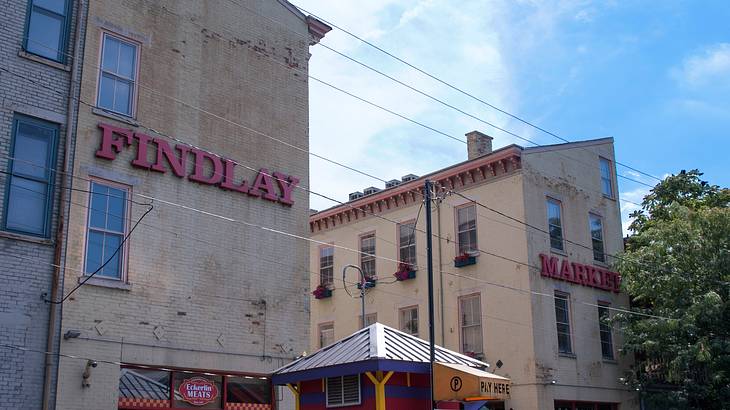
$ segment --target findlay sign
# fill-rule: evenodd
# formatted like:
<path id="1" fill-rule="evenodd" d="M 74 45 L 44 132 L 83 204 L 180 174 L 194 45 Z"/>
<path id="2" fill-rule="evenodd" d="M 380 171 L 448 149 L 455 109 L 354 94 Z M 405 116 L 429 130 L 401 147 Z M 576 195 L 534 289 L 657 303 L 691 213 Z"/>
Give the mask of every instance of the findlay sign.
<path id="1" fill-rule="evenodd" d="M 116 159 L 116 154 L 136 141 L 137 151 L 135 159 L 130 162 L 133 166 L 163 173 L 170 169 L 176 177 L 184 178 L 187 171 L 187 160 L 192 154 L 193 162 L 193 171 L 187 176 L 188 180 L 207 185 L 217 186 L 221 189 L 237 192 L 290 206 L 294 203 L 292 192 L 299 182 L 298 178 L 276 172 L 271 173 L 266 169 L 261 168 L 251 184 L 245 179 L 241 182 L 234 182 L 236 162 L 184 144 L 176 144 L 173 149 L 165 140 L 99 122 L 98 126 L 102 131 L 101 147 L 96 152 L 97 157 L 112 160 Z M 150 146 L 155 149 L 154 162 L 149 161 Z M 206 173 L 206 169 L 212 170 Z"/>
<path id="2" fill-rule="evenodd" d="M 558 257 L 543 254 L 539 254 L 542 264 L 541 276 L 543 276 L 596 288 L 617 293 L 619 293 L 621 278 L 619 273 L 611 271 L 594 266 L 581 264 L 576 262 L 571 262 L 567 259 L 562 259 L 559 270 Z"/>

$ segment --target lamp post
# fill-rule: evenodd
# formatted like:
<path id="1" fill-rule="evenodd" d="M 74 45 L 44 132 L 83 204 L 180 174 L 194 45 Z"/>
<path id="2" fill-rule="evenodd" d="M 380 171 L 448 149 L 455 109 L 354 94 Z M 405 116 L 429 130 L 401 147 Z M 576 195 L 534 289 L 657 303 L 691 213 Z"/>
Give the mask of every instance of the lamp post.
<path id="1" fill-rule="evenodd" d="M 343 285 L 347 290 L 347 285 L 345 281 L 346 272 L 348 268 L 353 268 L 359 271 L 360 277 L 360 294 L 361 302 L 362 328 L 366 327 L 365 326 L 365 298 L 366 282 L 365 277 L 363 271 L 358 265 L 349 264 L 343 267 L 342 277 L 343 281 Z"/>

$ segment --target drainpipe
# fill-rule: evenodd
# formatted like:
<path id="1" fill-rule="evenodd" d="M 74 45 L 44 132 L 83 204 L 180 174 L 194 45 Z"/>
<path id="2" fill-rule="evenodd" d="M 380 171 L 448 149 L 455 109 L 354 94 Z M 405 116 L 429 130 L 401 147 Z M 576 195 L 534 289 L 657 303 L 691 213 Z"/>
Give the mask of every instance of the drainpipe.
<path id="1" fill-rule="evenodd" d="M 80 49 L 82 41 L 81 36 L 81 31 L 83 4 L 83 0 L 78 0 L 74 33 L 75 39 L 72 66 L 70 74 L 66 122 L 66 135 L 64 157 L 61 174 L 61 186 L 59 194 L 59 204 L 58 223 L 55 242 L 54 257 L 54 268 L 52 279 L 50 296 L 48 300 L 55 302 L 58 298 L 60 281 L 63 276 L 61 266 L 62 256 L 65 243 L 65 235 L 66 225 L 64 205 L 67 201 L 67 193 L 70 188 L 70 178 L 67 174 L 71 169 L 70 165 L 72 144 L 75 127 L 74 121 L 75 115 L 75 92 L 77 88 L 77 78 L 80 67 L 79 59 L 81 54 Z M 47 353 L 45 357 L 44 380 L 42 403 L 42 410 L 48 410 L 50 406 L 50 399 L 53 356 Z M 56 319 L 60 305 L 55 303 L 50 303 L 46 350 L 48 352 L 54 352 L 54 336 L 56 332 Z M 88 7 L 85 12 L 85 17 L 88 17 Z"/>
<path id="2" fill-rule="evenodd" d="M 444 304 L 444 298 L 442 254 L 442 242 L 440 238 L 442 238 L 441 223 L 441 200 L 436 200 L 437 222 L 438 247 L 439 279 L 440 316 L 441 338 L 441 346 L 445 347 L 445 320 L 444 313 L 445 309 Z"/>

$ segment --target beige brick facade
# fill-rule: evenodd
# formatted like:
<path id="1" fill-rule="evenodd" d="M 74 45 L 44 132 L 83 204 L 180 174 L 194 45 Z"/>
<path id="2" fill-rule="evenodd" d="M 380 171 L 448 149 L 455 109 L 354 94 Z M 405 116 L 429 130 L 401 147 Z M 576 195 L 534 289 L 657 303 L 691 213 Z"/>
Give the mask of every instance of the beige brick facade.
<path id="1" fill-rule="evenodd" d="M 590 213 L 602 218 L 605 253 L 611 256 L 623 249 L 615 176 L 611 165 L 612 199 L 601 193 L 600 157 L 614 164 L 613 140 L 599 140 L 525 149 L 514 145 L 491 152 L 491 143 L 469 150 L 472 159 L 429 175 L 312 215 L 309 222 L 314 240 L 334 244 L 333 297 L 312 301 L 311 348 L 320 348 L 320 324 L 334 324 L 334 341 L 358 330 L 360 300 L 349 297 L 343 288 L 342 269 L 347 264 L 361 265 L 360 254 L 341 248 L 360 249 L 359 237 L 367 232 L 376 234 L 376 271 L 379 283 L 366 294 L 366 315 L 376 314 L 380 323 L 408 331 L 398 313 L 405 308 L 418 306 L 418 336 L 428 340 L 428 315 L 425 220 L 421 210 L 416 235 L 416 279 L 394 282 L 400 248 L 396 223 L 406 223 L 417 218 L 425 177 L 435 182 L 441 199 L 433 204 L 435 315 L 436 344 L 464 353 L 464 306 L 459 305 L 462 297 L 479 296 L 480 342 L 474 350 L 492 366 L 490 371 L 513 379 L 512 398 L 503 404 L 505 409 L 558 409 L 565 402 L 604 403 L 602 408 L 638 409 L 638 397 L 619 381 L 631 359 L 619 355 L 621 332 L 612 330 L 614 360 L 602 356 L 597 303 L 607 302 L 613 307 L 624 307 L 629 304 L 626 295 L 541 275 L 540 253 L 607 270 L 609 265 L 594 260 L 589 222 Z M 474 206 L 476 213 L 476 264 L 455 268 L 458 243 L 457 210 L 473 205 L 472 199 L 485 206 Z M 569 300 L 571 353 L 559 353 L 554 292 L 564 292 Z M 563 251 L 551 251 L 546 205 L 547 197 L 562 201 Z M 310 270 L 320 272 L 320 246 L 310 247 Z M 348 270 L 347 281 L 351 292 L 358 292 L 351 283 L 358 280 L 356 270 Z M 312 288 L 320 284 L 320 276 L 312 275 Z"/>
<path id="2" fill-rule="evenodd" d="M 319 39 L 309 31 L 307 19 L 284 2 L 261 0 L 201 2 L 193 0 L 179 1 L 94 0 L 90 2 L 74 167 L 75 176 L 70 213 L 65 287 L 67 292 L 83 278 L 88 237 L 90 179 L 118 184 L 129 189 L 132 195 L 127 230 L 146 211 L 150 196 L 155 209 L 145 218 L 124 247 L 125 259 L 122 281 L 95 277 L 71 296 L 63 307 L 62 332 L 78 330 L 81 336 L 61 342 L 61 354 L 97 359 L 98 367 L 90 369 L 90 387 L 81 387 L 85 360 L 61 358 L 58 409 L 116 409 L 119 391 L 120 365 L 115 363 L 265 375 L 307 349 L 309 307 L 307 267 L 308 243 L 246 225 L 242 221 L 307 236 L 308 198 L 303 190 L 294 189 L 292 206 L 189 180 L 194 156 L 190 153 L 184 178 L 169 170 L 164 173 L 132 166 L 140 141 L 124 146 L 113 160 L 97 157 L 102 138 L 101 122 L 166 141 L 171 147 L 178 143 L 169 136 L 238 162 L 234 180 L 253 182 L 260 168 L 297 177 L 302 185 L 308 185 L 308 86 L 306 74 L 310 42 Z M 97 107 L 102 34 L 109 33 L 137 45 L 139 63 L 134 113 L 130 118 L 101 111 Z M 215 172 L 208 161 L 205 175 Z M 149 161 L 154 162 L 155 151 L 150 148 Z"/>

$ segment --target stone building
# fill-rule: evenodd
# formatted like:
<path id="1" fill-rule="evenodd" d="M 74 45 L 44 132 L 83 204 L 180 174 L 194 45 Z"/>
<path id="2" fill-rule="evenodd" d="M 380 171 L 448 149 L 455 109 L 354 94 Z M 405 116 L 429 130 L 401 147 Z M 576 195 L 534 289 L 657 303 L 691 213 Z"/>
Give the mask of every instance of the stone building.
<path id="1" fill-rule="evenodd" d="M 5 0 L 0 3 L 2 27 L 0 34 L 0 380 L 0 410 L 53 408 L 57 363 L 53 355 L 46 355 L 46 351 L 58 352 L 60 306 L 46 302 L 56 297 L 61 285 L 57 266 L 63 264 L 64 219 L 68 201 L 68 178 L 64 172 L 70 166 L 75 116 L 75 100 L 80 69 L 77 56 L 83 45 L 84 11 L 79 9 L 78 2 L 69 0 Z"/>
<path id="2" fill-rule="evenodd" d="M 511 399 L 489 404 L 492 409 L 609 410 L 638 408 L 638 396 L 619 381 L 631 360 L 618 354 L 621 335 L 604 320 L 615 313 L 612 308 L 628 306 L 628 297 L 618 292 L 620 277 L 611 270 L 612 256 L 623 249 L 612 138 L 529 148 L 511 145 L 492 151 L 492 138 L 475 131 L 467 134 L 468 160 L 421 177 L 410 175 L 388 182 L 385 189 L 371 187 L 350 195 L 350 202 L 310 215 L 311 237 L 323 245 L 310 247 L 313 296 L 310 346 L 317 350 L 356 331 L 359 326 L 379 322 L 425 339 L 429 338 L 425 227 L 422 192 L 426 178 L 434 182 L 437 197 L 432 214 L 436 344 L 489 362 L 494 373 L 512 380 Z M 360 267 L 366 276 L 365 317 L 361 314 L 360 301 L 347 294 L 358 295 L 358 270 L 348 269 L 343 280 L 343 268 L 350 263 Z"/>
<path id="3" fill-rule="evenodd" d="M 308 196 L 296 185 L 308 183 L 308 51 L 330 28 L 281 0 L 201 1 L 91 0 L 89 7 L 80 94 L 65 270 L 66 296 L 75 285 L 84 284 L 63 303 L 62 340 L 57 402 L 59 409 L 133 409 L 164 408 L 267 409 L 280 400 L 266 375 L 307 349 L 309 297 L 302 296 L 308 288 L 308 243 L 256 227 L 260 226 L 307 236 Z"/>

